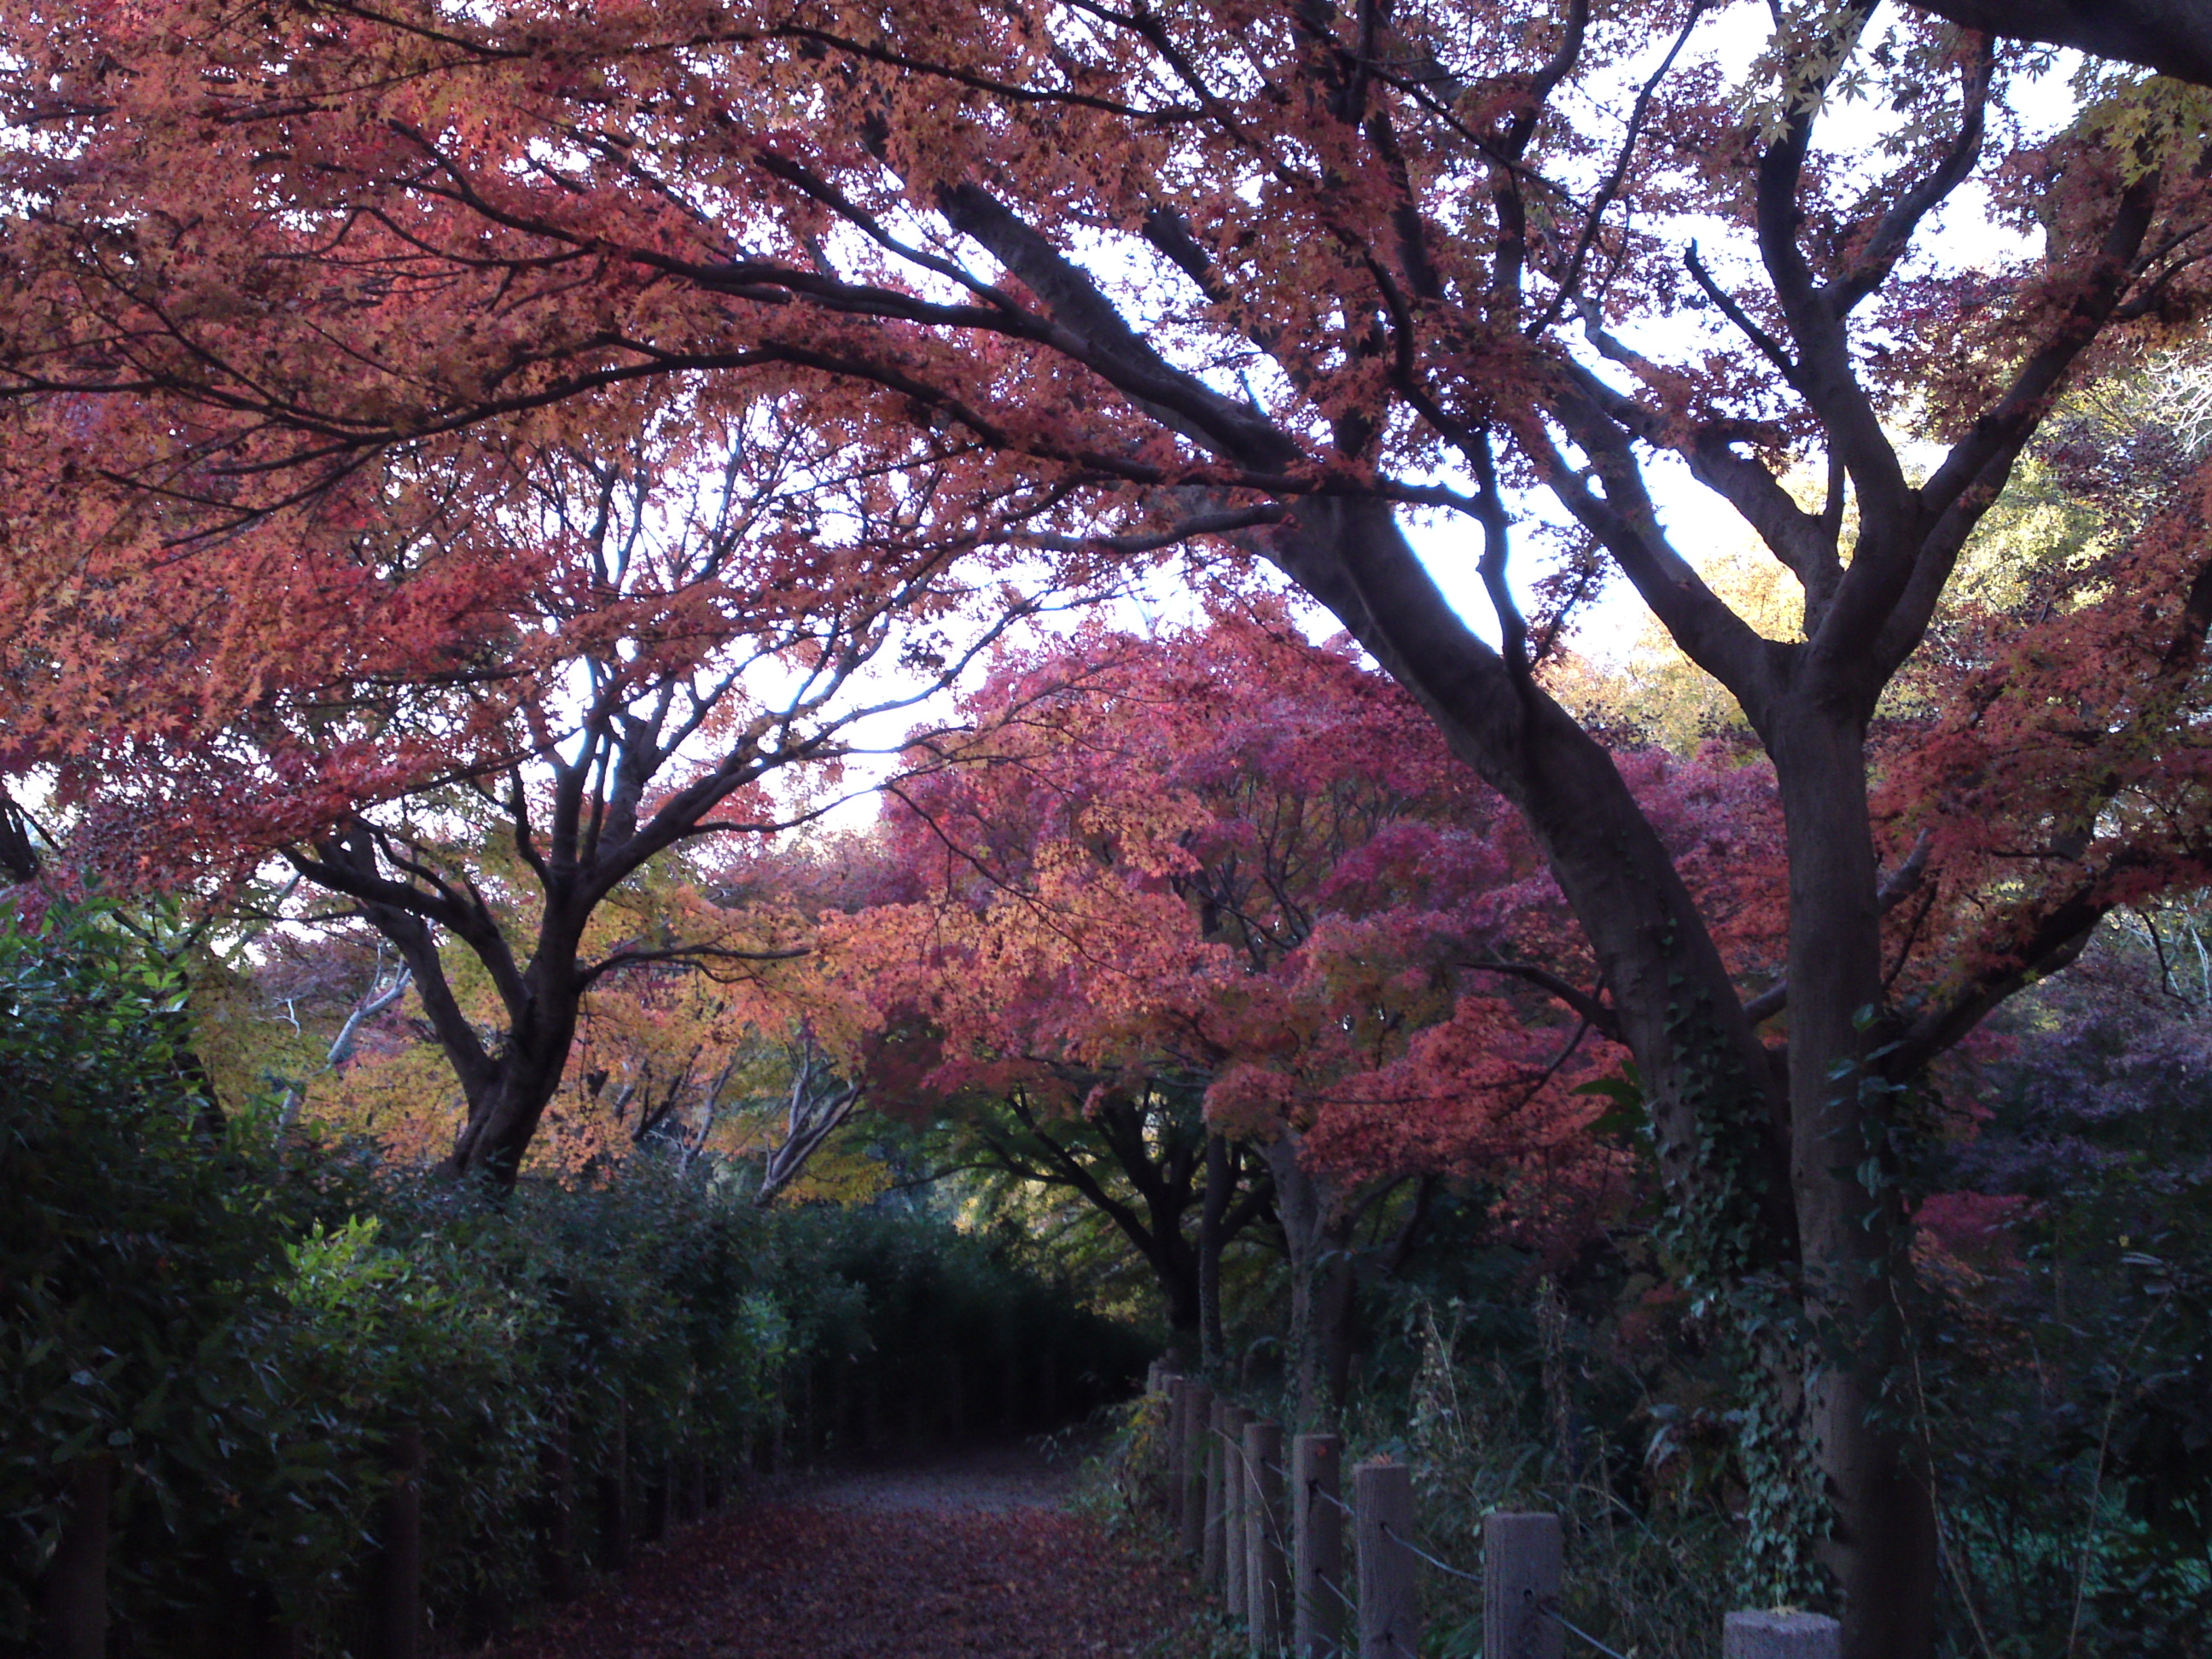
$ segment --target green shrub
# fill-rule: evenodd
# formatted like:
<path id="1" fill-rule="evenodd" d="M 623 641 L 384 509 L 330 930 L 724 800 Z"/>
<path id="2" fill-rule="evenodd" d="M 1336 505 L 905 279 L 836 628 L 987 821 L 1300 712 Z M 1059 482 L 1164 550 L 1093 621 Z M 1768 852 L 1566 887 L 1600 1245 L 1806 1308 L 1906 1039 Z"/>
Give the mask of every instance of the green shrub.
<path id="1" fill-rule="evenodd" d="M 155 1612 L 240 1593 L 254 1561 L 303 1547 L 315 1559 L 340 1552 L 348 1527 L 343 1471 L 357 1437 L 344 1419 L 310 1402 L 286 1372 L 290 1308 L 283 1291 L 292 1220 L 237 1137 L 214 1114 L 183 1043 L 183 982 L 94 908 L 56 915 L 41 931 L 0 928 L 0 1516 L 7 1570 L 0 1577 L 0 1632 L 19 1638 L 29 1626 L 28 1587 L 58 1537 L 57 1488 L 68 1465 L 84 1457 L 113 1462 L 118 1599 Z"/>
<path id="2" fill-rule="evenodd" d="M 145 1659 L 228 1653 L 254 1622 L 289 1622 L 308 1654 L 356 1646 L 361 1584 L 398 1426 L 422 1435 L 425 1598 L 434 1625 L 480 1631 L 538 1593 L 547 1543 L 544 1469 L 549 1437 L 565 1425 L 579 1518 L 591 1546 L 593 1480 L 614 1468 L 619 1429 L 633 1480 L 664 1484 L 683 1460 L 740 1461 L 795 1414 L 815 1447 L 836 1452 L 878 1432 L 1044 1425 L 1048 1407 L 1078 1410 L 1125 1388 L 1148 1354 L 1133 1333 L 1081 1312 L 1006 1238 L 969 1238 L 943 1219 L 910 1212 L 759 1211 L 713 1168 L 637 1159 L 615 1185 L 582 1191 L 527 1183 L 497 1204 L 469 1188 L 378 1166 L 354 1148 L 277 1145 L 253 1110 L 222 1118 L 185 1046 L 182 978 L 96 906 L 56 911 L 41 929 L 0 931 L 0 1644 L 30 1638 L 37 1579 L 59 1535 L 61 1487 L 77 1459 L 106 1458 L 115 1470 L 111 1607 Z"/>

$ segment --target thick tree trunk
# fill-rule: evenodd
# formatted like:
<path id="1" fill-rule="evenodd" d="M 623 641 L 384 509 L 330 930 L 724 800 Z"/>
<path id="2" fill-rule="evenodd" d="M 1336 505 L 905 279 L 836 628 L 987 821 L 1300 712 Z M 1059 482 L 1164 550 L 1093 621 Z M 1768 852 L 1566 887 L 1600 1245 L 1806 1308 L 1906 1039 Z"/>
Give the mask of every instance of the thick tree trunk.
<path id="1" fill-rule="evenodd" d="M 1845 1659 L 1922 1659 L 1933 1651 L 1936 1545 L 1931 1492 L 1906 1435 L 1875 1416 L 1883 1388 L 1903 1361 L 1903 1310 L 1895 1282 L 1909 1260 L 1889 1146 L 1895 1091 L 1875 1053 L 1884 1039 L 1875 1013 L 1882 1000 L 1878 872 L 1867 805 L 1863 725 L 1850 714 L 1790 708 L 1771 737 L 1787 824 L 1790 860 L 1790 1088 L 1792 1118 L 1791 1181 L 1801 1234 L 1805 1309 L 1825 1351 L 1804 1378 L 1835 1528 L 1821 1553 L 1844 1598 Z"/>
<path id="2" fill-rule="evenodd" d="M 1352 1360 L 1357 1280 L 1352 1251 L 1352 1228 L 1348 1223 L 1326 1229 L 1327 1258 L 1319 1273 L 1315 1316 L 1320 1377 L 1322 1428 L 1309 1428 L 1308 1431 L 1334 1431 L 1340 1425 L 1348 1401 Z"/>
<path id="3" fill-rule="evenodd" d="M 441 1173 L 483 1181 L 494 1194 L 511 1193 L 529 1146 L 565 1073 L 580 1016 L 581 989 L 566 972 L 550 973 L 541 964 L 561 957 L 542 941 L 538 963 L 527 976 L 528 1006 L 511 1025 L 505 1046 L 472 1087 L 464 1089 L 469 1113 Z M 445 1043 L 458 1074 L 470 1076 L 465 1058 Z M 575 950 L 566 949 L 566 960 L 573 964 Z"/>
<path id="4" fill-rule="evenodd" d="M 1788 1183 L 1786 1097 L 1692 897 L 1606 749 L 1538 686 L 1517 679 L 1445 602 L 1411 550 L 1387 502 L 1340 497 L 1300 504 L 1298 522 L 1267 543 L 1273 562 L 1332 611 L 1377 661 L 1428 710 L 1455 752 L 1521 811 L 1589 941 L 1611 999 L 1620 1039 L 1636 1057 L 1662 1176 L 1671 1194 L 1698 1197 L 1710 1230 L 1749 1237 L 1756 1254 L 1776 1265 L 1794 1266 L 1796 1237 Z"/>
<path id="5" fill-rule="evenodd" d="M 1809 1378 L 1818 1456 L 1837 1528 L 1823 1555 L 1844 1599 L 1847 1659 L 1921 1659 L 1929 1650 L 1936 1559 L 1929 1501 L 1895 1434 L 1869 1421 L 1869 1409 L 1900 1350 L 1890 1283 L 1904 1231 L 1889 1192 L 1878 1207 L 1855 1173 L 1868 1156 L 1866 1106 L 1881 1123 L 1888 1093 L 1856 1068 L 1877 1041 L 1854 1018 L 1880 1002 L 1879 921 L 1860 722 L 1796 700 L 1786 730 L 1762 730 L 1782 774 L 1792 862 L 1789 1075 L 1785 1084 L 1755 1033 L 1693 899 L 1606 750 L 1540 688 L 1516 676 L 1443 602 L 1383 504 L 1345 499 L 1301 503 L 1297 521 L 1267 541 L 1271 558 L 1325 605 L 1432 714 L 1455 750 L 1522 811 L 1596 955 L 1620 1039 L 1636 1058 L 1668 1198 L 1665 1245 L 1671 1269 L 1717 1308 L 1753 1279 L 1786 1295 L 1806 1261 L 1819 1264 L 1808 1312 L 1855 1344 L 1849 1362 Z M 1796 1376 L 1776 1376 L 1774 1409 L 1793 1416 L 1802 1396 Z"/>
<path id="6" fill-rule="evenodd" d="M 467 1092 L 468 1116 L 440 1171 L 450 1176 L 482 1180 L 495 1193 L 512 1192 L 528 1146 L 563 1077 L 574 1021 L 573 1012 L 556 1036 L 550 1035 L 526 1052 L 519 1043 L 501 1058 L 485 1086 Z"/>
<path id="7" fill-rule="evenodd" d="M 1156 1234 L 1157 1245 L 1147 1255 L 1163 1299 L 1164 1310 L 1170 1331 L 1170 1343 L 1184 1353 L 1196 1354 L 1202 1352 L 1201 1304 L 1196 1255 L 1178 1234 L 1165 1239 Z"/>

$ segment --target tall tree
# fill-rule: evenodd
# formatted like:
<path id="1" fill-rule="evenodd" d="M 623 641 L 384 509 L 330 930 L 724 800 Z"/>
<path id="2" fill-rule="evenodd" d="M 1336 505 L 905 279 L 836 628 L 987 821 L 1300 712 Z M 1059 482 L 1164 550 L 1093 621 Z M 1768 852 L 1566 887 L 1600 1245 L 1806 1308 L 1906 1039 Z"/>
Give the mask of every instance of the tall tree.
<path id="1" fill-rule="evenodd" d="M 222 482 L 191 493 L 237 520 L 350 478 L 365 453 L 427 450 L 627 380 L 702 374 L 729 400 L 759 385 L 805 385 L 816 420 L 929 434 L 975 492 L 1037 483 L 1020 535 L 1122 552 L 1177 535 L 1236 533 L 1338 616 L 1526 821 L 1589 941 L 1622 1041 L 1635 1054 L 1672 1200 L 1674 1256 L 1715 1315 L 1757 1306 L 1746 1341 L 1791 1312 L 1808 1338 L 1759 1350 L 1774 1383 L 1759 1441 L 1810 1434 L 1822 1482 L 1763 1481 L 1755 1534 L 1777 1593 L 1805 1590 L 1809 1538 L 1840 1595 L 1851 1659 L 1924 1656 L 1931 1641 L 1936 1533 L 1909 1437 L 1879 1405 L 1902 1356 L 1889 1283 L 1906 1265 L 1899 1091 L 1996 1000 L 2068 957 L 2120 893 L 2102 835 L 2123 813 L 2104 774 L 2069 773 L 2043 810 L 2078 830 L 2037 843 L 2045 870 L 2005 950 L 1899 997 L 1885 960 L 1883 849 L 1869 812 L 1868 723 L 1938 607 L 1957 556 L 2062 386 L 2134 332 L 2187 325 L 2203 306 L 2208 170 L 2196 94 L 2107 75 L 2059 133 L 2034 137 L 2007 109 L 2021 55 L 1857 1 L 1779 8 L 1769 51 L 1740 80 L 1708 43 L 1739 8 L 1688 0 L 1316 3 L 1316 0 L 855 8 L 825 0 L 667 1 L 580 15 L 535 5 L 303 4 L 276 11 L 179 0 L 141 9 L 52 7 L 10 44 L 7 247 L 7 370 L 58 435 L 25 501 L 70 467 L 169 486 L 183 453 Z M 1739 986 L 1697 900 L 1611 757 L 1541 686 L 1553 615 L 1522 617 L 1512 583 L 1514 483 L 1550 489 L 1588 539 L 1568 589 L 1609 563 L 1736 701 L 1775 762 L 1788 831 L 1789 961 L 1778 985 Z M 2103 664 L 2137 751 L 2156 757 L 2187 726 L 2203 626 L 2194 544 L 2166 537 L 2114 600 L 2154 647 Z M 1696 578 L 1646 480 L 1663 454 L 1745 520 L 1804 590 L 1803 638 L 1765 638 Z M 1498 616 L 1493 646 L 1448 605 L 1406 535 L 1413 510 L 1456 515 Z M 2028 246 L 1996 265 L 1948 264 L 1923 232 L 1973 181 Z M 155 418 L 94 458 L 52 399 L 123 394 Z M 1895 878 L 1948 883 L 1902 843 L 1887 849 Z M 1918 422 L 1941 446 L 1923 472 L 1896 434 Z M 1828 483 L 1810 508 L 1784 482 L 1802 467 Z M 1827 114 L 1858 91 L 1875 94 L 1856 130 Z"/>

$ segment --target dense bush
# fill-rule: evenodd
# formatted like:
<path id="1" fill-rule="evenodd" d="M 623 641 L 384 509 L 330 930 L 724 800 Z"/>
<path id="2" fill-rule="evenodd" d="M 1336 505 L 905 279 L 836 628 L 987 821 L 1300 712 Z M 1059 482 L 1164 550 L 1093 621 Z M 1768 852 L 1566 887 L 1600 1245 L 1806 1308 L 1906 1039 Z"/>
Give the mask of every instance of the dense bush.
<path id="1" fill-rule="evenodd" d="M 284 1551 L 321 1560 L 341 1550 L 349 1526 L 339 1473 L 358 1445 L 359 1426 L 305 1400 L 285 1371 L 291 1354 L 288 1245 L 296 1222 L 210 1109 L 185 1048 L 181 982 L 94 912 L 34 935 L 0 933 L 0 1476 L 8 1572 L 0 1580 L 0 1632 L 20 1639 L 29 1624 L 28 1579 L 58 1534 L 54 1495 L 68 1466 L 81 1458 L 112 1461 L 120 1596 L 135 1606 L 173 1613 L 192 1601 L 231 1601 L 258 1565 Z M 235 1571 L 209 1571 L 213 1553 Z"/>
<path id="2" fill-rule="evenodd" d="M 1130 1334 L 1081 1315 L 1003 1240 L 970 1238 L 926 1214 L 758 1211 L 712 1168 L 635 1160 L 616 1184 L 585 1191 L 526 1183 L 506 1201 L 386 1168 L 343 1147 L 280 1146 L 254 1114 L 220 1115 L 189 1054 L 180 978 L 95 908 L 56 915 L 40 932 L 0 931 L 0 1644 L 22 1643 L 35 1627 L 35 1583 L 59 1536 L 62 1490 L 82 1459 L 105 1459 L 112 1472 L 112 1604 L 146 1659 L 237 1651 L 240 1633 L 262 1622 L 292 1625 L 307 1653 L 354 1646 L 362 1572 L 378 1527 L 393 1430 L 412 1425 L 422 1436 L 425 1592 L 434 1620 L 445 1627 L 491 1626 L 544 1583 L 555 1449 L 565 1446 L 576 1541 L 605 1556 L 606 1483 L 622 1468 L 625 1510 L 689 1468 L 734 1467 L 769 1448 L 836 1449 L 906 1430 L 1035 1425 L 1124 1386 L 1146 1355 Z"/>

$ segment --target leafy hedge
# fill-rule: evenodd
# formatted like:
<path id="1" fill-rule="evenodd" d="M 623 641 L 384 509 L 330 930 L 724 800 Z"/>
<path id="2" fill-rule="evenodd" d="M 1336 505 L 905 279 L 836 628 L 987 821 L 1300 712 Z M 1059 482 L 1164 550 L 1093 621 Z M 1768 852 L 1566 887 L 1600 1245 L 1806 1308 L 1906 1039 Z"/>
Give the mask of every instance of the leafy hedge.
<path id="1" fill-rule="evenodd" d="M 422 1436 L 425 1596 L 435 1624 L 483 1629 L 541 1590 L 547 1561 L 549 1447 L 566 1437 L 578 1540 L 588 1556 L 606 1554 L 596 1492 L 623 1443 L 633 1481 L 664 1486 L 679 1465 L 844 1448 L 899 1431 L 1034 1425 L 1126 1386 L 1146 1355 L 1131 1334 L 1079 1314 L 1005 1241 L 972 1238 L 928 1216 L 828 1211 L 760 1213 L 711 1170 L 640 1165 L 603 1190 L 526 1187 L 497 1206 L 464 1189 L 382 1169 L 343 1148 L 280 1151 L 259 1118 L 218 1114 L 189 1054 L 181 978 L 95 907 L 54 916 L 40 932 L 0 931 L 0 1646 L 23 1644 L 36 1628 L 36 1583 L 60 1535 L 59 1492 L 78 1459 L 112 1466 L 112 1605 L 146 1658 L 231 1652 L 256 1624 L 289 1624 L 307 1654 L 357 1647 L 357 1591 L 374 1540 L 392 1430 L 412 1423 Z"/>

